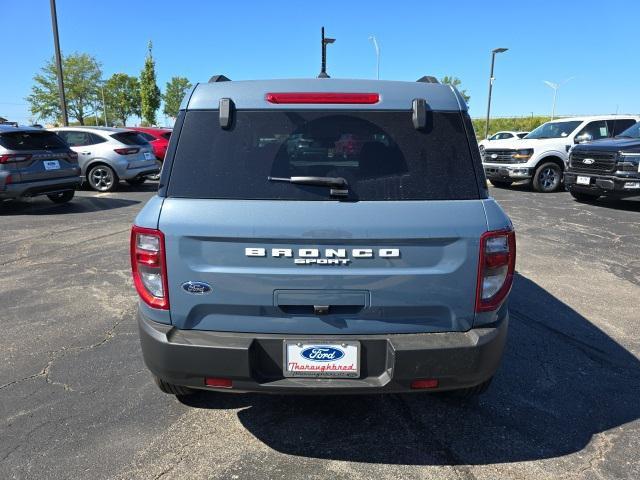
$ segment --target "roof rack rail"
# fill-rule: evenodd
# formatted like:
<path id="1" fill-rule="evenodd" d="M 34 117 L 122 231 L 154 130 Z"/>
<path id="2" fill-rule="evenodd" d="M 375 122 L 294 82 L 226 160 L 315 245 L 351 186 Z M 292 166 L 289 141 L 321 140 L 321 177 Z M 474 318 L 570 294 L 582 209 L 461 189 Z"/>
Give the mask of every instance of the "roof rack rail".
<path id="1" fill-rule="evenodd" d="M 430 83 L 434 83 L 438 84 L 440 83 L 436 77 L 432 76 L 423 76 L 417 80 L 417 82 Z"/>
<path id="2" fill-rule="evenodd" d="M 208 83 L 214 83 L 226 81 L 230 81 L 231 80 L 227 77 L 223 75 L 214 75 L 209 79 Z"/>

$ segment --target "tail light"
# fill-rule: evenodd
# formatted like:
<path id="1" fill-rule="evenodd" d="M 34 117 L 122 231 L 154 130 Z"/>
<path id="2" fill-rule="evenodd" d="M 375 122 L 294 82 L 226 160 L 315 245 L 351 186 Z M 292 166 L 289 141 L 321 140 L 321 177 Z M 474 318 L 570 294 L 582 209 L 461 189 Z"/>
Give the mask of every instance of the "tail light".
<path id="1" fill-rule="evenodd" d="M 133 279 L 137 292 L 142 300 L 151 307 L 165 310 L 169 310 L 169 304 L 165 249 L 164 236 L 162 232 L 158 230 L 139 227 L 134 225 L 132 228 L 130 249 Z"/>
<path id="2" fill-rule="evenodd" d="M 3 154 L 5 155 L 0 155 L 0 164 L 4 164 L 14 162 L 19 162 L 31 159 L 31 155 L 29 154 Z"/>
<path id="3" fill-rule="evenodd" d="M 140 149 L 138 148 L 117 148 L 119 149 L 114 149 L 115 152 L 121 155 L 127 155 L 134 154 L 138 153 Z"/>
<path id="4" fill-rule="evenodd" d="M 379 93 L 312 93 L 308 92 L 290 93 L 281 92 L 279 93 L 266 93 L 266 99 L 269 103 L 278 104 L 374 104 L 379 102 Z"/>
<path id="5" fill-rule="evenodd" d="M 515 267 L 516 249 L 515 231 L 511 230 L 485 232 L 480 239 L 480 252 L 476 298 L 476 312 L 492 311 L 498 308 L 509 292 L 512 285 Z"/>
<path id="6" fill-rule="evenodd" d="M 68 155 L 68 159 L 73 163 L 77 163 L 78 161 L 78 155 L 77 153 L 72 151 L 67 154 Z"/>

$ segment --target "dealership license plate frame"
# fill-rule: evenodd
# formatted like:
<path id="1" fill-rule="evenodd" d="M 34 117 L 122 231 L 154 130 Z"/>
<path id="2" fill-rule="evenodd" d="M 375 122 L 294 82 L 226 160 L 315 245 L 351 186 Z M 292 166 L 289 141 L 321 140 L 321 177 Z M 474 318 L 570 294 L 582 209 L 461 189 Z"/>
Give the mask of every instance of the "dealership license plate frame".
<path id="1" fill-rule="evenodd" d="M 337 379 L 344 378 L 351 379 L 360 377 L 360 369 L 361 361 L 360 357 L 361 349 L 361 345 L 359 341 L 347 340 L 342 341 L 317 339 L 319 340 L 283 340 L 283 373 L 284 377 L 304 378 L 326 378 Z M 312 347 L 327 347 L 348 350 L 344 356 L 348 358 L 355 354 L 355 359 L 356 371 L 296 371 L 288 369 L 289 360 L 294 358 L 301 362 L 299 353 L 305 349 Z M 303 364 L 325 365 L 336 364 L 336 362 L 313 362 L 304 358 Z M 298 356 L 294 356 L 290 357 L 290 346 L 298 350 Z"/>
<path id="2" fill-rule="evenodd" d="M 144 152 L 144 158 L 146 161 L 153 160 L 154 157 L 153 156 L 151 152 Z"/>
<path id="3" fill-rule="evenodd" d="M 46 160 L 42 162 L 46 171 L 59 170 L 61 168 L 59 160 Z"/>
<path id="4" fill-rule="evenodd" d="M 580 185 L 590 185 L 591 181 L 591 177 L 587 176 L 577 176 L 576 181 L 577 184 Z"/>

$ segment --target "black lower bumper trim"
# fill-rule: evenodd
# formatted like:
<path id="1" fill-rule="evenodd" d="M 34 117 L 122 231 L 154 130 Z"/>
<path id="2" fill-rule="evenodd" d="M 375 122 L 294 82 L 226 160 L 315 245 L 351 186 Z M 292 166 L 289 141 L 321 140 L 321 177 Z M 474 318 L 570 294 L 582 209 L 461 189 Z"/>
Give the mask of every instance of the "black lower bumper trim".
<path id="1" fill-rule="evenodd" d="M 232 391 L 273 393 L 318 394 L 396 392 L 411 391 L 410 383 L 416 379 L 438 379 L 440 385 L 435 390 L 449 390 L 475 386 L 490 378 L 499 366 L 507 333 L 508 313 L 504 317 L 498 325 L 488 328 L 475 328 L 466 332 L 378 335 L 365 335 L 336 337 L 337 343 L 340 339 L 359 340 L 361 347 L 360 378 L 285 378 L 283 374 L 283 343 L 285 339 L 308 340 L 329 338 L 315 336 L 214 332 L 177 329 L 171 326 L 154 322 L 138 314 L 141 343 L 145 363 L 152 373 L 169 383 L 196 388 L 204 388 L 204 377 L 215 377 L 231 379 L 233 383 Z"/>

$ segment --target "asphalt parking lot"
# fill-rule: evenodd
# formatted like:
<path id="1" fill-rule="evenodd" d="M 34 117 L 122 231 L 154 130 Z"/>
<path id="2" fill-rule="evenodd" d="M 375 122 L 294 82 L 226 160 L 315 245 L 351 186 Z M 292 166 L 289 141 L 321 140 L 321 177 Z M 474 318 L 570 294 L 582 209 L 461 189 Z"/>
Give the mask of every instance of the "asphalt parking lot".
<path id="1" fill-rule="evenodd" d="M 71 205 L 55 205 L 44 199 L 0 205 L 0 319 L 0 478 L 320 478 L 433 479 L 556 478 L 640 478 L 640 253 L 640 201 L 606 201 L 593 205 L 575 203 L 568 193 L 536 194 L 520 187 L 491 191 L 513 219 L 518 235 L 518 273 L 511 299 L 511 320 L 508 344 L 503 363 L 490 390 L 478 400 L 467 403 L 426 395 L 315 397 L 289 397 L 201 393 L 184 401 L 159 393 L 142 363 L 134 316 L 136 300 L 129 276 L 128 237 L 132 218 L 153 193 L 153 184 L 100 195 L 81 191 Z"/>

